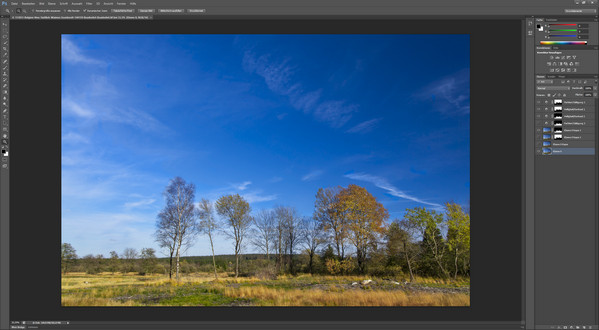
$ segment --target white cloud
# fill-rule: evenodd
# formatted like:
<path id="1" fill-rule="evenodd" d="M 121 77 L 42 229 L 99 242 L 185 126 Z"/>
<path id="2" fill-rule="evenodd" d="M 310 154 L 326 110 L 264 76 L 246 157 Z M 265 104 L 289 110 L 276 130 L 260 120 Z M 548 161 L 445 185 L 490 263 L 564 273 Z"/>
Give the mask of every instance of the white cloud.
<path id="1" fill-rule="evenodd" d="M 82 106 L 79 104 L 68 98 L 63 98 L 62 101 L 62 108 L 63 112 L 75 115 L 75 116 L 85 118 L 90 118 L 94 117 L 94 112 L 89 109 L 86 107 Z"/>
<path id="2" fill-rule="evenodd" d="M 351 128 L 346 131 L 348 133 L 366 133 L 372 130 L 378 123 L 382 118 L 376 118 L 366 121 L 365 121 Z"/>
<path id="3" fill-rule="evenodd" d="M 432 101 L 435 110 L 447 115 L 465 115 L 470 113 L 470 69 L 463 69 L 450 76 L 443 78 L 428 85 L 420 92 L 415 95 L 419 99 Z"/>
<path id="4" fill-rule="evenodd" d="M 253 182 L 250 181 L 244 181 L 244 182 L 240 184 L 236 184 L 234 185 L 236 189 L 241 190 L 246 190 L 248 186 Z"/>
<path id="5" fill-rule="evenodd" d="M 314 112 L 314 115 L 317 120 L 329 123 L 333 128 L 338 128 L 342 126 L 346 123 L 352 118 L 352 114 L 357 111 L 358 106 L 354 104 L 347 104 L 343 101 L 328 101 L 322 103 L 318 105 Z"/>
<path id="6" fill-rule="evenodd" d="M 91 150 L 89 146 L 87 151 L 67 151 L 63 149 L 61 178 L 63 203 L 72 203 L 76 205 L 82 202 L 94 201 L 113 201 L 121 205 L 125 201 L 133 199 L 145 199 L 154 198 L 151 196 L 142 196 L 134 197 L 140 192 L 161 190 L 168 183 L 168 179 L 148 173 L 136 170 L 137 164 L 124 162 L 118 163 L 109 160 L 102 148 L 95 148 Z"/>
<path id="7" fill-rule="evenodd" d="M 132 108 L 127 108 L 113 107 L 106 103 L 101 102 L 94 107 L 76 101 L 69 97 L 62 98 L 62 109 L 65 114 L 71 114 L 76 117 L 89 120 L 92 119 L 108 122 L 118 123 L 133 126 L 146 131 L 159 131 L 163 133 L 171 132 L 168 128 L 151 115 L 143 111 Z"/>
<path id="8" fill-rule="evenodd" d="M 143 130 L 152 131 L 162 131 L 163 133 L 168 130 L 165 126 L 152 116 L 145 112 L 132 108 L 123 109 L 121 108 L 110 108 L 103 117 L 104 120 L 119 123 L 131 125 Z"/>
<path id="9" fill-rule="evenodd" d="M 63 36 L 62 39 L 61 52 L 62 60 L 69 63 L 77 64 L 81 63 L 86 64 L 103 65 L 104 62 L 84 55 L 80 48 L 71 40 L 67 36 Z"/>
<path id="10" fill-rule="evenodd" d="M 70 132 L 62 136 L 62 142 L 64 143 L 77 144 L 85 143 L 85 144 L 89 143 L 89 140 L 85 137 L 79 134 L 72 132 Z"/>
<path id="11" fill-rule="evenodd" d="M 152 204 L 157 200 L 153 199 L 144 199 L 134 202 L 128 202 L 124 204 L 124 207 L 127 209 L 135 208 L 140 207 L 147 206 Z"/>
<path id="12" fill-rule="evenodd" d="M 318 101 L 321 97 L 322 89 L 311 91 L 312 92 L 303 93 L 303 91 L 298 91 L 290 96 L 290 101 L 292 106 L 297 109 L 301 110 L 305 113 L 311 112 L 318 103 Z"/>
<path id="13" fill-rule="evenodd" d="M 288 97 L 291 106 L 307 114 L 311 113 L 316 120 L 327 123 L 334 128 L 339 128 L 346 124 L 352 117 L 354 112 L 358 110 L 358 105 L 349 103 L 343 100 L 321 100 L 322 89 L 306 92 L 301 83 L 293 80 L 293 75 L 298 69 L 292 66 L 289 59 L 277 61 L 272 59 L 270 55 L 263 55 L 258 57 L 253 53 L 248 51 L 244 54 L 243 63 L 245 70 L 251 73 L 255 73 L 263 78 L 269 89 L 275 93 Z"/>
<path id="14" fill-rule="evenodd" d="M 386 179 L 368 174 L 364 173 L 352 173 L 344 176 L 353 180 L 369 182 L 373 184 L 379 188 L 386 190 L 390 195 L 401 198 L 427 205 L 432 206 L 437 209 L 443 209 L 442 205 L 435 203 L 428 202 L 416 197 L 410 195 L 400 190 L 394 186 L 389 183 Z"/>
<path id="15" fill-rule="evenodd" d="M 286 95 L 296 86 L 290 85 L 291 76 L 295 70 L 288 64 L 289 60 L 284 60 L 279 62 L 271 61 L 269 55 L 263 55 L 257 58 L 252 52 L 247 52 L 244 54 L 243 63 L 244 67 L 248 72 L 255 73 L 263 77 L 269 89 L 280 94 Z"/>
<path id="16" fill-rule="evenodd" d="M 308 173 L 302 177 L 302 181 L 310 181 L 315 179 L 320 176 L 324 173 L 322 170 L 315 170 Z"/>
<path id="17" fill-rule="evenodd" d="M 261 191 L 255 191 L 253 192 L 249 192 L 245 194 L 241 195 L 248 203 L 253 203 L 271 201 L 277 199 L 278 196 L 275 194 L 267 195 L 263 195 L 262 196 Z"/>

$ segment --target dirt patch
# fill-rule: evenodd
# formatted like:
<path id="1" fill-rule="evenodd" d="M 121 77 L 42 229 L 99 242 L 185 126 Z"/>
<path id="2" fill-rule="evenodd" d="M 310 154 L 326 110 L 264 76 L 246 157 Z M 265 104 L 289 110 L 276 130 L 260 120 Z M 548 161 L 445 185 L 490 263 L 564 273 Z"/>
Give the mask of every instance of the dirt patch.
<path id="1" fill-rule="evenodd" d="M 365 282 L 366 281 L 354 282 L 350 284 L 345 284 L 341 285 L 344 289 L 365 290 L 374 290 L 389 291 L 400 290 L 412 293 L 420 292 L 435 293 L 455 293 L 470 294 L 470 287 L 432 287 L 416 283 L 402 282 L 397 282 L 399 281 L 385 279 L 385 280 Z"/>
<path id="2" fill-rule="evenodd" d="M 253 305 L 250 299 L 238 299 L 233 302 L 227 305 L 228 306 L 236 307 L 239 306 L 251 306 Z"/>
<path id="3" fill-rule="evenodd" d="M 226 285 L 227 287 L 236 289 L 241 287 L 241 284 L 239 283 L 230 283 Z"/>
<path id="4" fill-rule="evenodd" d="M 171 298 L 175 295 L 166 294 L 152 295 L 143 295 L 139 294 L 139 295 L 124 296 L 120 296 L 112 298 L 112 299 L 120 302 L 124 302 L 132 300 L 137 301 L 139 301 L 145 304 L 156 303 L 157 303 L 161 300 Z"/>
<path id="5" fill-rule="evenodd" d="M 431 287 L 415 285 L 404 286 L 406 291 L 418 292 L 441 293 L 455 293 L 470 294 L 470 287 Z"/>

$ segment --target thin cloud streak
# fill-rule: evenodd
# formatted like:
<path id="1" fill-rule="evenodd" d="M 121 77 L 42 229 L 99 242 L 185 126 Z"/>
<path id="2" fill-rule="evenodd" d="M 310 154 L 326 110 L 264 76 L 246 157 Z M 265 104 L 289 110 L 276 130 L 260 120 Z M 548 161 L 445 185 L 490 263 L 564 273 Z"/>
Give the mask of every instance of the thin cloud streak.
<path id="1" fill-rule="evenodd" d="M 71 40 L 68 37 L 64 36 L 62 38 L 61 51 L 61 55 L 64 62 L 75 64 L 82 64 L 105 65 L 105 62 L 84 55 L 81 49 Z"/>
<path id="2" fill-rule="evenodd" d="M 315 170 L 309 173 L 308 173 L 302 177 L 302 181 L 310 181 L 315 179 L 322 175 L 324 172 L 321 170 Z"/>
<path id="3" fill-rule="evenodd" d="M 244 181 L 243 183 L 234 185 L 236 189 L 241 190 L 246 190 L 248 186 L 253 182 L 250 181 Z"/>
<path id="4" fill-rule="evenodd" d="M 251 204 L 252 203 L 265 202 L 275 200 L 279 197 L 275 194 L 267 195 L 263 195 L 262 196 L 261 191 L 257 191 L 253 192 L 249 192 L 241 195 L 247 202 Z"/>
<path id="5" fill-rule="evenodd" d="M 62 143 L 79 144 L 87 144 L 91 141 L 85 137 L 79 134 L 72 132 L 70 132 L 62 136 Z"/>
<path id="6" fill-rule="evenodd" d="M 382 118 L 376 118 L 374 119 L 368 120 L 361 123 L 351 128 L 346 131 L 348 133 L 359 133 L 361 134 L 369 132 L 380 122 Z"/>
<path id="7" fill-rule="evenodd" d="M 62 98 L 62 109 L 65 114 L 69 114 L 81 119 L 90 120 L 94 119 L 106 122 L 110 122 L 124 124 L 136 127 L 142 130 L 149 131 L 159 131 L 162 133 L 170 133 L 170 130 L 155 118 L 147 113 L 133 108 L 124 109 L 102 105 L 99 106 L 100 109 L 94 110 L 91 106 L 77 102 L 68 97 Z"/>
<path id="8" fill-rule="evenodd" d="M 463 69 L 450 76 L 441 79 L 432 83 L 426 87 L 420 92 L 415 95 L 417 99 L 426 100 L 433 102 L 434 109 L 439 112 L 446 115 L 468 115 L 470 112 L 470 69 Z"/>
<path id="9" fill-rule="evenodd" d="M 71 114 L 81 118 L 85 118 L 87 119 L 92 118 L 95 116 L 94 112 L 74 101 L 68 98 L 63 98 L 62 101 L 62 108 L 63 112 Z"/>
<path id="10" fill-rule="evenodd" d="M 401 198 L 409 200 L 434 207 L 438 209 L 443 207 L 441 204 L 435 203 L 427 202 L 419 198 L 410 195 L 400 190 L 394 186 L 389 183 L 386 179 L 368 174 L 364 173 L 352 173 L 344 176 L 353 180 L 369 182 L 373 184 L 379 188 L 386 190 L 390 195 Z"/>
<path id="11" fill-rule="evenodd" d="M 135 208 L 139 207 L 148 206 L 152 204 L 157 201 L 154 199 L 145 199 L 135 202 L 128 202 L 124 204 L 124 207 L 127 209 Z"/>

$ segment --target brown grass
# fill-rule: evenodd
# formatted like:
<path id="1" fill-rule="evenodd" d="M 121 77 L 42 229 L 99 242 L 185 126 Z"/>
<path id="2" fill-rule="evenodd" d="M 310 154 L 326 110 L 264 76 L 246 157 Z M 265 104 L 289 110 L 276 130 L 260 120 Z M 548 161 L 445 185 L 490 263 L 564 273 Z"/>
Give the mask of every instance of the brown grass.
<path id="1" fill-rule="evenodd" d="M 108 273 L 89 275 L 82 273 L 70 273 L 62 277 L 62 297 L 61 301 L 63 306 L 137 306 L 160 305 L 169 297 L 178 297 L 177 299 L 189 299 L 189 303 L 185 300 L 183 304 L 192 306 L 199 304 L 188 294 L 197 295 L 198 288 L 214 296 L 219 296 L 233 301 L 239 299 L 253 306 L 470 306 L 470 293 L 458 292 L 429 292 L 418 290 L 404 290 L 399 287 L 376 288 L 347 286 L 351 283 L 365 280 L 365 276 L 321 276 L 317 275 L 281 276 L 275 280 L 263 281 L 257 278 L 241 278 L 227 277 L 227 274 L 219 274 L 219 278 L 215 280 L 213 274 L 207 273 L 186 274 L 178 281 L 169 279 L 163 275 L 112 274 Z M 469 287 L 469 279 L 448 280 L 444 279 L 416 278 L 418 285 L 437 287 Z M 165 297 L 158 300 L 148 300 L 143 297 Z M 380 283 L 382 279 L 373 278 Z"/>
<path id="2" fill-rule="evenodd" d="M 347 290 L 338 292 L 315 289 L 306 290 L 294 289 L 289 290 L 268 288 L 263 286 L 257 286 L 255 287 L 225 288 L 224 293 L 228 297 L 257 299 L 261 300 L 257 305 L 266 306 L 469 306 L 470 302 L 470 295 L 453 293 L 449 294 L 441 293 L 407 293 L 404 291 L 383 291 Z"/>

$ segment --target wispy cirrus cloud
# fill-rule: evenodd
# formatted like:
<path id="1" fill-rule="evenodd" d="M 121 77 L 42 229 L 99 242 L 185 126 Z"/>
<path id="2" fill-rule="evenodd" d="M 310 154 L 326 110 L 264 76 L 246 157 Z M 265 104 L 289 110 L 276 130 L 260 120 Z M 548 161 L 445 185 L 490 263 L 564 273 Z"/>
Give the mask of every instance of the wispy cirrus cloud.
<path id="1" fill-rule="evenodd" d="M 441 209 L 444 207 L 437 203 L 428 202 L 423 200 L 419 198 L 408 194 L 389 183 L 386 179 L 368 174 L 364 173 L 351 173 L 344 176 L 353 180 L 369 182 L 382 189 L 387 191 L 387 193 L 393 196 L 409 200 L 434 207 L 436 209 Z"/>
<path id="2" fill-rule="evenodd" d="M 265 195 L 261 193 L 263 192 L 259 190 L 257 191 L 250 192 L 241 195 L 248 203 L 252 203 L 265 202 L 275 200 L 279 197 L 275 194 Z"/>
<path id="3" fill-rule="evenodd" d="M 346 124 L 352 117 L 354 112 L 356 112 L 358 107 L 354 104 L 348 104 L 344 101 L 327 101 L 322 103 L 316 108 L 314 112 L 314 116 L 317 120 L 328 123 L 334 128 L 339 128 Z"/>
<path id="4" fill-rule="evenodd" d="M 264 79 L 269 89 L 277 93 L 285 95 L 289 94 L 296 86 L 290 85 L 291 77 L 295 69 L 289 64 L 290 60 L 286 59 L 279 61 L 273 61 L 270 55 L 263 55 L 258 57 L 253 53 L 248 51 L 244 53 L 243 63 L 244 69 L 249 72 L 258 74 Z"/>
<path id="5" fill-rule="evenodd" d="M 146 199 L 143 199 L 138 201 L 132 202 L 128 202 L 124 204 L 124 206 L 127 210 L 128 209 L 147 206 L 151 205 L 156 202 L 156 199 L 150 198 Z"/>
<path id="6" fill-rule="evenodd" d="M 339 128 L 345 125 L 352 117 L 354 113 L 358 111 L 358 105 L 345 100 L 334 100 L 322 99 L 322 89 L 312 90 L 305 90 L 301 82 L 294 80 L 293 76 L 299 69 L 293 66 L 290 59 L 277 60 L 272 58 L 270 54 L 259 56 L 250 51 L 246 51 L 243 58 L 243 64 L 244 68 L 247 72 L 254 73 L 262 77 L 270 90 L 280 95 L 287 96 L 290 104 L 294 108 L 301 111 L 306 114 L 312 114 L 317 121 L 324 122 L 335 128 Z"/>
<path id="7" fill-rule="evenodd" d="M 77 117 L 86 118 L 91 118 L 95 116 L 95 113 L 90 109 L 76 102 L 69 98 L 62 98 L 62 109 L 64 114 L 69 114 L 73 115 Z"/>
<path id="8" fill-rule="evenodd" d="M 67 36 L 62 36 L 61 51 L 62 60 L 68 63 L 77 64 L 81 64 L 104 65 L 105 62 L 85 55 L 81 49 Z"/>
<path id="9" fill-rule="evenodd" d="M 132 108 L 125 108 L 115 107 L 103 103 L 92 105 L 82 102 L 78 102 L 67 96 L 62 99 L 62 110 L 65 115 L 70 115 L 79 119 L 94 120 L 124 124 L 132 126 L 147 131 L 156 131 L 160 130 L 163 133 L 171 131 L 149 113 Z"/>
<path id="10" fill-rule="evenodd" d="M 235 183 L 226 185 L 226 186 L 209 191 L 203 192 L 199 192 L 198 196 L 199 195 L 203 196 L 211 201 L 215 201 L 219 198 L 225 195 L 238 194 L 242 197 L 249 203 L 256 203 L 270 201 L 274 200 L 278 198 L 278 194 L 264 194 L 262 189 L 249 189 L 249 187 L 253 182 L 248 180 L 240 183 Z"/>
<path id="11" fill-rule="evenodd" d="M 415 94 L 416 98 L 422 100 L 431 102 L 435 110 L 446 115 L 465 115 L 470 113 L 470 69 L 463 69 L 451 75 L 431 83 L 419 92 Z"/>
<path id="12" fill-rule="evenodd" d="M 324 174 L 324 171 L 320 170 L 315 170 L 306 174 L 302 177 L 302 181 L 310 181 L 315 179 Z"/>
<path id="13" fill-rule="evenodd" d="M 294 92 L 289 96 L 291 105 L 295 108 L 304 112 L 304 113 L 308 113 L 314 109 L 318 103 L 322 93 L 322 88 L 314 91 L 306 92 L 298 88 L 292 91 Z"/>
<path id="14" fill-rule="evenodd" d="M 89 139 L 79 134 L 73 132 L 69 132 L 62 136 L 62 141 L 63 143 L 76 144 L 82 144 L 80 143 L 86 144 L 90 142 Z"/>
<path id="15" fill-rule="evenodd" d="M 234 184 L 234 187 L 239 190 L 246 190 L 248 187 L 252 182 L 250 181 L 245 181 L 239 184 Z"/>
<path id="16" fill-rule="evenodd" d="M 382 118 L 373 118 L 375 119 L 368 120 L 358 124 L 351 128 L 346 131 L 348 133 L 359 133 L 361 134 L 369 132 L 380 122 Z"/>

